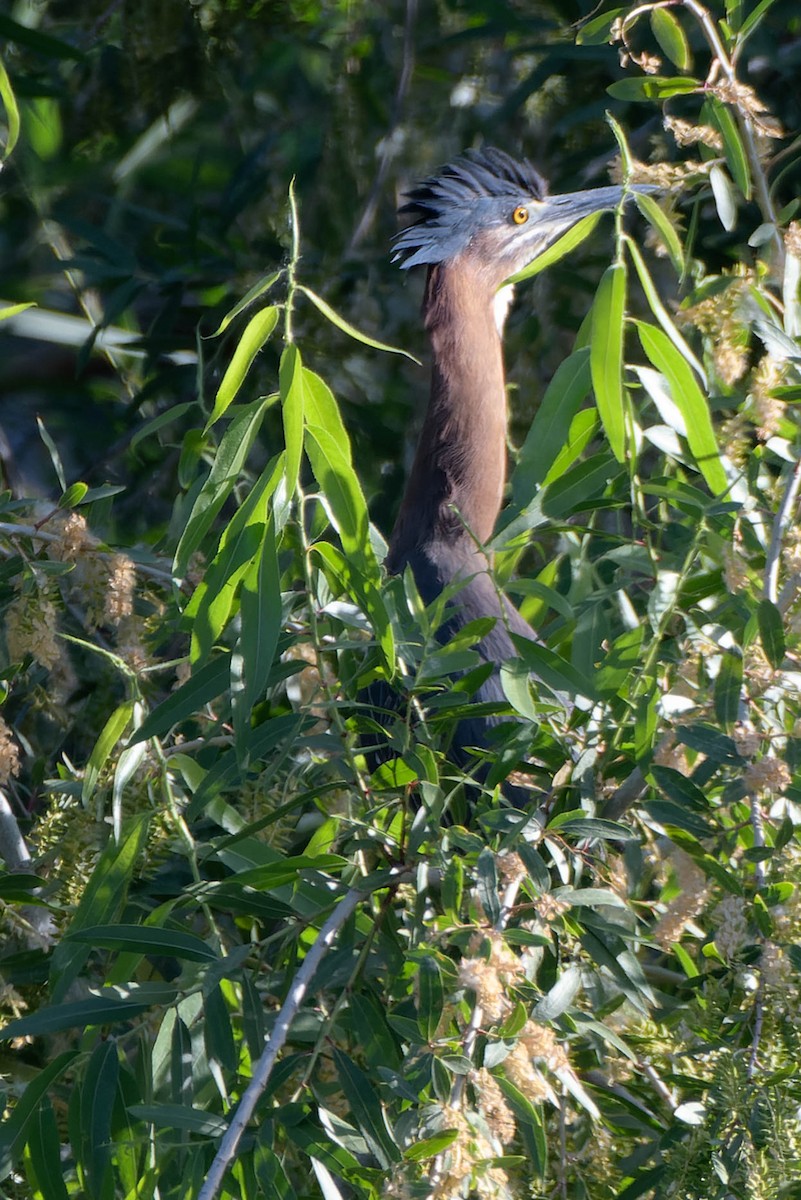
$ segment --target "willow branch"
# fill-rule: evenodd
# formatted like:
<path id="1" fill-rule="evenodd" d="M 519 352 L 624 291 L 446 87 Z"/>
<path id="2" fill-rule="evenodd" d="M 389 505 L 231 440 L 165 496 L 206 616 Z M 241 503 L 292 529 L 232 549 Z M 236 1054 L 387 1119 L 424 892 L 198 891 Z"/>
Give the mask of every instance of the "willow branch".
<path id="1" fill-rule="evenodd" d="M 214 1200 L 221 1185 L 226 1171 L 235 1158 L 241 1138 L 259 1100 L 266 1088 L 279 1054 L 285 1043 L 292 1024 L 299 1010 L 315 972 L 339 931 L 366 895 L 360 889 L 350 889 L 338 903 L 322 927 L 314 943 L 307 953 L 293 981 L 264 1050 L 254 1069 L 251 1081 L 232 1117 L 197 1200 Z"/>
<path id="2" fill-rule="evenodd" d="M 786 485 L 778 511 L 774 520 L 766 561 L 764 584 L 765 595 L 775 605 L 779 598 L 778 585 L 780 556 L 784 537 L 792 521 L 801 485 L 801 456 L 794 465 Z"/>

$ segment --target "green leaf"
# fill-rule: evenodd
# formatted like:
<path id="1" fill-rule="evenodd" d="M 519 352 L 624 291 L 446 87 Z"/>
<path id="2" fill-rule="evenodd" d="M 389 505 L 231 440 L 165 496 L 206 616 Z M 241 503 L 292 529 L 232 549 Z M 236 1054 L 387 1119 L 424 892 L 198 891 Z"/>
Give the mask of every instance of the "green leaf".
<path id="1" fill-rule="evenodd" d="M 2 61 L 0 59 L 0 94 L 6 113 L 6 123 L 7 127 L 3 157 L 7 159 L 11 155 L 18 140 L 20 129 L 20 119 L 18 106 L 10 80 Z"/>
<path id="2" fill-rule="evenodd" d="M 69 926 L 69 932 L 113 922 L 123 905 L 135 866 L 146 844 L 148 825 L 148 815 L 144 814 L 128 821 L 119 844 L 109 841 L 99 858 L 87 883 Z M 71 943 L 64 938 L 55 948 L 51 962 L 51 980 L 53 1001 L 59 1001 L 64 995 L 88 957 L 89 949 L 79 944 Z"/>
<path id="3" fill-rule="evenodd" d="M 229 326 L 232 321 L 253 303 L 257 299 L 269 291 L 272 287 L 284 273 L 282 269 L 261 278 L 248 291 L 226 314 L 215 331 L 210 337 L 217 337 Z"/>
<path id="4" fill-rule="evenodd" d="M 590 235 L 598 224 L 604 210 L 597 210 L 581 219 L 564 234 L 549 246 L 525 267 L 507 279 L 504 284 L 513 284 L 535 276 L 567 255 Z"/>
<path id="5" fill-rule="evenodd" d="M 643 192 L 635 191 L 633 195 L 636 204 L 641 213 L 656 231 L 667 249 L 676 272 L 681 275 L 684 269 L 684 257 L 682 243 L 671 222 L 659 205 L 649 194 Z"/>
<path id="6" fill-rule="evenodd" d="M 235 399 L 254 360 L 276 327 L 278 319 L 278 309 L 274 306 L 268 306 L 258 311 L 249 321 L 243 332 L 217 391 L 212 412 L 204 428 L 205 434 L 225 412 Z"/>
<path id="7" fill-rule="evenodd" d="M 512 640 L 526 668 L 557 694 L 566 693 L 593 697 L 594 689 L 590 681 L 570 663 L 548 647 L 519 635 L 512 634 Z"/>
<path id="8" fill-rule="evenodd" d="M 544 480 L 549 468 L 567 439 L 572 420 L 590 390 L 591 382 L 588 349 L 583 349 L 573 353 L 559 365 L 545 392 L 520 453 L 518 462 L 511 479 L 513 502 L 521 507 L 530 501 L 538 484 Z"/>
<path id="9" fill-rule="evenodd" d="M 26 302 L 28 303 L 8 304 L 0 305 L 0 321 L 11 318 L 31 308 L 36 307 L 36 302 Z"/>
<path id="10" fill-rule="evenodd" d="M 664 305 L 654 284 L 638 246 L 631 238 L 625 235 L 624 240 L 636 269 L 651 310 L 661 326 L 681 356 L 692 368 L 700 380 L 706 385 L 706 377 L 703 367 L 676 326 Z"/>
<path id="11" fill-rule="evenodd" d="M 771 665 L 775 669 L 779 669 L 784 661 L 786 651 L 783 621 L 778 607 L 767 598 L 763 598 L 759 603 L 757 613 L 760 640 L 766 656 Z"/>
<path id="12" fill-rule="evenodd" d="M 239 609 L 240 633 L 237 645 L 237 654 L 241 659 L 244 677 L 244 685 L 241 693 L 231 690 L 231 696 L 235 731 L 240 748 L 244 747 L 244 737 L 249 726 L 253 706 L 264 690 L 274 661 L 283 623 L 283 612 L 275 519 L 272 513 L 265 527 L 260 549 L 249 571 L 243 578 Z"/>
<path id="13" fill-rule="evenodd" d="M 406 1149 L 403 1153 L 403 1160 L 410 1162 L 422 1162 L 434 1157 L 448 1149 L 460 1136 L 459 1131 L 454 1129 L 445 1131 L 420 1140 Z"/>
<path id="14" fill-rule="evenodd" d="M 730 108 L 714 96 L 710 96 L 702 111 L 709 116 L 710 121 L 719 131 L 723 140 L 724 151 L 729 169 L 735 182 L 746 200 L 750 200 L 752 191 L 750 170 L 747 156 L 737 124 Z"/>
<path id="15" fill-rule="evenodd" d="M 618 8 L 607 12 L 588 20 L 581 25 L 576 36 L 576 44 L 581 45 L 603 45 L 609 42 L 613 25 L 627 10 L 623 8 Z"/>
<path id="16" fill-rule="evenodd" d="M 688 70 L 691 63 L 691 56 L 689 46 L 681 24 L 672 13 L 663 8 L 653 8 L 650 12 L 650 21 L 652 30 L 657 41 L 666 57 L 677 67 L 681 70 Z"/>
<path id="17" fill-rule="evenodd" d="M 607 87 L 607 93 L 615 99 L 638 102 L 646 102 L 669 98 L 673 96 L 692 93 L 701 90 L 703 85 L 697 80 L 685 77 L 665 77 L 645 76 L 628 78 L 615 82 Z"/>
<path id="18" fill-rule="evenodd" d="M 436 1036 L 444 1005 L 444 992 L 439 964 L 434 956 L 428 954 L 420 960 L 418 971 L 418 1021 L 424 1042 L 432 1042 Z"/>
<path id="19" fill-rule="evenodd" d="M 84 61 L 86 57 L 84 51 L 58 38 L 27 25 L 19 23 L 4 13 L 0 13 L 0 37 L 21 46 L 26 46 L 36 54 L 45 58 L 68 59 Z"/>
<path id="20" fill-rule="evenodd" d="M 48 451 L 53 468 L 63 494 L 67 489 L 66 478 L 61 458 L 56 444 L 50 435 L 41 417 L 37 416 L 36 421 L 40 437 L 43 443 Z"/>
<path id="21" fill-rule="evenodd" d="M 194 672 L 190 678 L 153 710 L 133 733 L 128 742 L 129 747 L 154 737 L 161 737 L 175 725 L 196 713 L 226 690 L 230 679 L 230 654 L 225 653 L 216 657 Z"/>
<path id="22" fill-rule="evenodd" d="M 123 735 L 133 715 L 133 702 L 129 701 L 117 708 L 108 719 L 92 751 L 86 767 L 82 788 L 82 802 L 85 806 L 93 795 L 101 772 L 112 752 Z"/>
<path id="23" fill-rule="evenodd" d="M 89 492 L 89 488 L 87 484 L 82 482 L 76 482 L 67 489 L 60 497 L 58 501 L 58 507 L 64 509 L 75 507 L 83 501 Z"/>
<path id="24" fill-rule="evenodd" d="M 106 949 L 135 952 L 147 955 L 168 955 L 194 962 L 215 962 L 218 958 L 217 953 L 196 935 L 179 930 L 154 926 L 142 926 L 126 924 L 92 926 L 82 929 L 68 931 L 64 940 L 80 942 Z"/>
<path id="25" fill-rule="evenodd" d="M 742 691 L 743 669 L 743 660 L 740 654 L 732 652 L 723 652 L 720 668 L 715 682 L 714 695 L 715 713 L 719 722 L 728 729 L 737 721 Z"/>
<path id="26" fill-rule="evenodd" d="M 592 334 L 590 346 L 590 366 L 597 407 L 612 451 L 618 461 L 622 463 L 626 461 L 626 439 L 623 382 L 623 348 L 626 293 L 626 272 L 623 263 L 615 263 L 605 271 L 598 289 L 592 309 Z"/>
<path id="27" fill-rule="evenodd" d="M 5 1180 L 14 1168 L 24 1146 L 30 1124 L 36 1116 L 49 1088 L 61 1077 L 74 1061 L 79 1052 L 71 1050 L 61 1054 L 27 1083 L 8 1117 L 0 1123 L 0 1181 Z M 6 1031 L 0 1031 L 0 1036 L 6 1039 Z"/>
<path id="28" fill-rule="evenodd" d="M 326 569 L 339 583 L 345 592 L 355 600 L 372 625 L 383 657 L 384 668 L 391 679 L 395 673 L 395 655 L 393 630 L 383 597 L 375 581 L 365 575 L 334 545 L 321 541 L 315 543 L 311 548 L 314 555 L 322 560 Z"/>
<path id="29" fill-rule="evenodd" d="M 256 762 L 261 756 L 269 753 L 280 759 L 279 748 L 299 737 L 314 724 L 314 718 L 293 713 L 269 719 L 249 733 L 247 763 Z M 184 816 L 189 821 L 196 818 L 220 791 L 239 782 L 246 773 L 239 752 L 235 748 L 220 755 L 214 765 L 206 774 L 197 788 Z"/>
<path id="30" fill-rule="evenodd" d="M 718 448 L 706 400 L 697 383 L 691 368 L 664 332 L 638 320 L 636 326 L 645 353 L 651 362 L 667 378 L 672 398 L 681 411 L 687 431 L 687 440 L 699 469 L 713 494 L 720 495 L 727 493 L 728 484 Z"/>
<path id="31" fill-rule="evenodd" d="M 608 483 L 620 474 L 621 468 L 613 457 L 607 453 L 602 452 L 580 462 L 561 477 L 549 482 L 543 491 L 541 499 L 542 510 L 550 519 L 557 519 L 593 508 L 598 497 Z"/>
<path id="32" fill-rule="evenodd" d="M 146 1011 L 157 1003 L 166 1007 L 175 1001 L 177 989 L 167 984 L 157 985 L 150 984 L 141 986 L 129 985 L 128 995 L 122 995 L 120 989 L 114 988 L 103 989 L 78 1001 L 63 1002 L 42 1008 L 11 1022 L 0 1031 L 0 1039 L 5 1040 L 21 1037 L 49 1035 L 68 1029 L 102 1025 L 109 1025 L 128 1020 Z"/>
<path id="33" fill-rule="evenodd" d="M 733 740 L 712 726 L 700 724 L 689 726 L 676 726 L 675 733 L 678 739 L 684 744 L 702 753 L 715 762 L 737 764 L 741 765 L 743 761 L 738 752 Z"/>
<path id="34" fill-rule="evenodd" d="M 133 1116 L 154 1125 L 157 1129 L 168 1128 L 187 1131 L 206 1138 L 220 1138 L 228 1131 L 228 1123 L 226 1119 L 211 1112 L 205 1112 L 187 1106 L 165 1103 L 163 1104 L 137 1104 L 129 1106 L 128 1111 Z"/>
<path id="35" fill-rule="evenodd" d="M 674 769 L 663 765 L 655 764 L 651 768 L 650 772 L 661 791 L 672 800 L 681 805 L 703 812 L 707 812 L 709 808 L 707 799 L 703 792 L 693 781 Z"/>
<path id="36" fill-rule="evenodd" d="M 401 1153 L 389 1129 L 381 1099 L 375 1091 L 369 1078 L 351 1059 L 334 1046 L 333 1053 L 336 1071 L 344 1094 L 354 1118 L 371 1151 L 385 1172 L 402 1159 Z"/>
<path id="37" fill-rule="evenodd" d="M 309 288 L 300 284 L 297 289 L 308 297 L 326 319 L 343 332 L 355 340 L 376 350 L 403 356 L 416 364 L 421 365 L 420 361 L 411 354 L 404 350 L 376 340 L 365 334 L 349 323 L 324 300 Z"/>
<path id="38" fill-rule="evenodd" d="M 27 873 L 0 873 L 0 900 L 8 902 L 18 902 L 29 903 L 32 899 L 32 893 L 45 884 L 45 880 L 35 875 Z"/>
<path id="39" fill-rule="evenodd" d="M 68 1200 L 68 1193 L 64 1181 L 61 1164 L 61 1144 L 58 1128 L 50 1099 L 44 1096 L 31 1121 L 27 1144 L 30 1161 L 36 1185 L 41 1193 L 42 1200 Z"/>
<path id="40" fill-rule="evenodd" d="M 282 411 L 286 452 L 286 486 L 288 497 L 294 495 L 299 475 L 303 444 L 305 412 L 305 375 L 299 350 L 294 343 L 286 346 L 282 354 L 279 369 L 279 389 Z"/>
<path id="41" fill-rule="evenodd" d="M 267 408 L 273 401 L 268 397 L 247 406 L 233 419 L 219 445 L 209 473 L 195 501 L 176 550 L 174 568 L 177 578 L 184 579 L 192 555 L 198 550 L 222 507 L 233 491 L 259 431 Z"/>
<path id="42" fill-rule="evenodd" d="M 107 1180 L 110 1173 L 112 1141 L 111 1133 L 113 1106 L 118 1083 L 119 1069 L 118 1049 L 114 1039 L 97 1045 L 90 1058 L 80 1091 L 80 1145 L 82 1164 L 88 1178 L 92 1195 L 100 1200 L 107 1194 Z"/>
<path id="43" fill-rule="evenodd" d="M 571 818 L 560 822 L 556 821 L 549 823 L 548 830 L 557 829 L 560 835 L 580 840 L 586 838 L 608 841 L 631 841 L 637 839 L 637 835 L 628 827 L 613 821 L 596 818 Z"/>

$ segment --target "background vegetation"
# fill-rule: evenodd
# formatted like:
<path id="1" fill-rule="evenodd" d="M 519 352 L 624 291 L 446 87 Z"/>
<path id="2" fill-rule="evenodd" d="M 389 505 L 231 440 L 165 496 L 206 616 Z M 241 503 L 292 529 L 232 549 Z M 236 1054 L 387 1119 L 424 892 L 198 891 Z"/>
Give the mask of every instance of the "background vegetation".
<path id="1" fill-rule="evenodd" d="M 0 178 L 0 280 L 2 711 L 0 718 L 0 1002 L 4 1011 L 0 1188 L 7 1198 L 492 1196 L 769 1198 L 801 1196 L 800 1054 L 801 542 L 799 531 L 801 17 L 795 0 L 679 0 L 616 8 L 577 3 L 149 2 L 18 1 L 0 18 L 4 169 Z M 509 712 L 485 786 L 471 785 L 447 760 L 448 734 L 475 684 L 477 627 L 443 649 L 410 580 L 386 580 L 380 566 L 426 389 L 425 370 L 376 342 L 424 356 L 419 279 L 400 277 L 388 254 L 402 188 L 482 140 L 533 159 L 560 192 L 623 178 L 660 185 L 521 287 L 508 332 L 510 495 L 495 542 L 498 578 L 545 639 L 503 670 Z M 404 695 L 386 763 L 371 776 L 359 749 L 361 687 L 391 677 Z M 532 788 L 529 813 L 508 808 L 498 787 L 509 770 Z M 532 683 L 530 672 L 578 699 L 570 717 Z"/>

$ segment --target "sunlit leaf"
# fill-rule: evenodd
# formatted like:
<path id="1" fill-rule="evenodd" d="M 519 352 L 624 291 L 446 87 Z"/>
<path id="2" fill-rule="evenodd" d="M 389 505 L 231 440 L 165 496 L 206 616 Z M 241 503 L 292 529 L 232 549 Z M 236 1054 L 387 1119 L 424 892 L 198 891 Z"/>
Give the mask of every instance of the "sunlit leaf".
<path id="1" fill-rule="evenodd" d="M 82 787 L 82 800 L 85 805 L 93 794 L 102 770 L 131 720 L 133 712 L 133 702 L 127 702 L 116 709 L 108 719 L 93 749 L 87 764 Z"/>
<path id="2" fill-rule="evenodd" d="M 5 109 L 7 126 L 3 158 L 7 159 L 13 151 L 18 139 L 20 130 L 20 121 L 19 110 L 9 76 L 2 61 L 0 61 L 0 98 Z M 16 306 L 19 310 L 22 306 Z"/>
<path id="3" fill-rule="evenodd" d="M 706 400 L 697 383 L 690 366 L 677 350 L 666 334 L 652 326 L 638 321 L 636 325 L 643 348 L 650 361 L 668 380 L 672 398 L 682 412 L 687 430 L 687 439 L 699 469 L 713 494 L 725 494 L 728 486 Z"/>
<path id="4" fill-rule="evenodd" d="M 719 218 L 725 230 L 730 231 L 735 227 L 737 219 L 737 204 L 731 180 L 723 167 L 715 163 L 710 169 L 709 178 Z"/>
<path id="5" fill-rule="evenodd" d="M 211 337 L 218 337 L 239 314 L 249 307 L 254 301 L 269 291 L 283 274 L 283 270 L 277 270 L 263 277 L 249 289 L 247 293 L 228 311 Z M 277 320 L 277 309 L 267 309 L 263 311 L 275 313 Z"/>
<path id="6" fill-rule="evenodd" d="M 591 234 L 600 220 L 602 212 L 596 211 L 582 218 L 565 233 L 542 252 L 524 268 L 510 277 L 504 283 L 516 283 L 535 276 L 567 255 Z"/>
<path id="7" fill-rule="evenodd" d="M 652 76 L 626 78 L 615 82 L 607 87 L 607 93 L 616 99 L 642 102 L 665 99 L 678 95 L 688 94 L 698 91 L 702 86 L 699 81 L 684 77 L 667 78 Z"/>
<path id="8" fill-rule="evenodd" d="M 681 70 L 688 70 L 691 64 L 691 55 L 688 43 L 682 27 L 677 18 L 665 8 L 653 8 L 650 13 L 650 21 L 652 30 L 656 39 L 667 58 L 677 67 Z"/>
<path id="9" fill-rule="evenodd" d="M 259 311 L 250 319 L 237 344 L 236 348 L 217 391 L 213 409 L 205 427 L 206 433 L 225 412 L 235 399 L 255 358 L 275 328 L 278 318 L 278 311 L 276 307 L 270 306 Z"/>
<path id="10" fill-rule="evenodd" d="M 626 457 L 626 438 L 623 381 L 623 348 L 626 290 L 626 273 L 623 264 L 617 263 L 607 268 L 597 291 L 592 312 L 592 338 L 590 346 L 590 363 L 592 382 L 599 414 L 612 451 L 618 461 L 622 463 Z"/>
<path id="11" fill-rule="evenodd" d="M 336 327 L 353 339 L 376 350 L 404 356 L 416 364 L 421 365 L 418 359 L 403 349 L 378 341 L 368 336 L 348 322 L 339 314 L 321 297 L 305 285 L 300 285 L 299 290 L 308 297 L 321 313 L 328 320 Z"/>

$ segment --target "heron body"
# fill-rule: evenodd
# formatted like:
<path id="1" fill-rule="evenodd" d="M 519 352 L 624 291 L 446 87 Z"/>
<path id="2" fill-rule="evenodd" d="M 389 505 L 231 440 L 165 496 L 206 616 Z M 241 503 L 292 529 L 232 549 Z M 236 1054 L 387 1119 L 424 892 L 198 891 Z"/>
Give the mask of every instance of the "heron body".
<path id="1" fill-rule="evenodd" d="M 537 256 L 584 215 L 617 205 L 623 189 L 612 187 L 548 197 L 544 180 L 528 162 L 517 162 L 498 149 L 467 152 L 413 190 L 401 211 L 413 216 L 413 223 L 396 237 L 395 250 L 405 269 L 425 264 L 428 272 L 423 304 L 424 323 L 431 343 L 431 389 L 428 407 L 385 563 L 392 574 L 410 567 L 422 599 L 429 604 L 451 583 L 462 584 L 448 605 L 439 636 L 443 643 L 470 621 L 487 616 L 496 618 L 494 627 L 475 648 L 492 670 L 475 695 L 478 701 L 503 702 L 499 665 L 517 655 L 511 633 L 536 638 L 535 632 L 498 589 L 491 575 L 491 557 L 483 546 L 490 540 L 502 503 L 505 482 L 507 410 L 502 340 L 504 324 L 512 293 L 505 281 Z M 498 717 L 460 721 L 454 739 L 452 757 L 464 764 L 469 746 L 486 747 L 488 730 Z"/>

